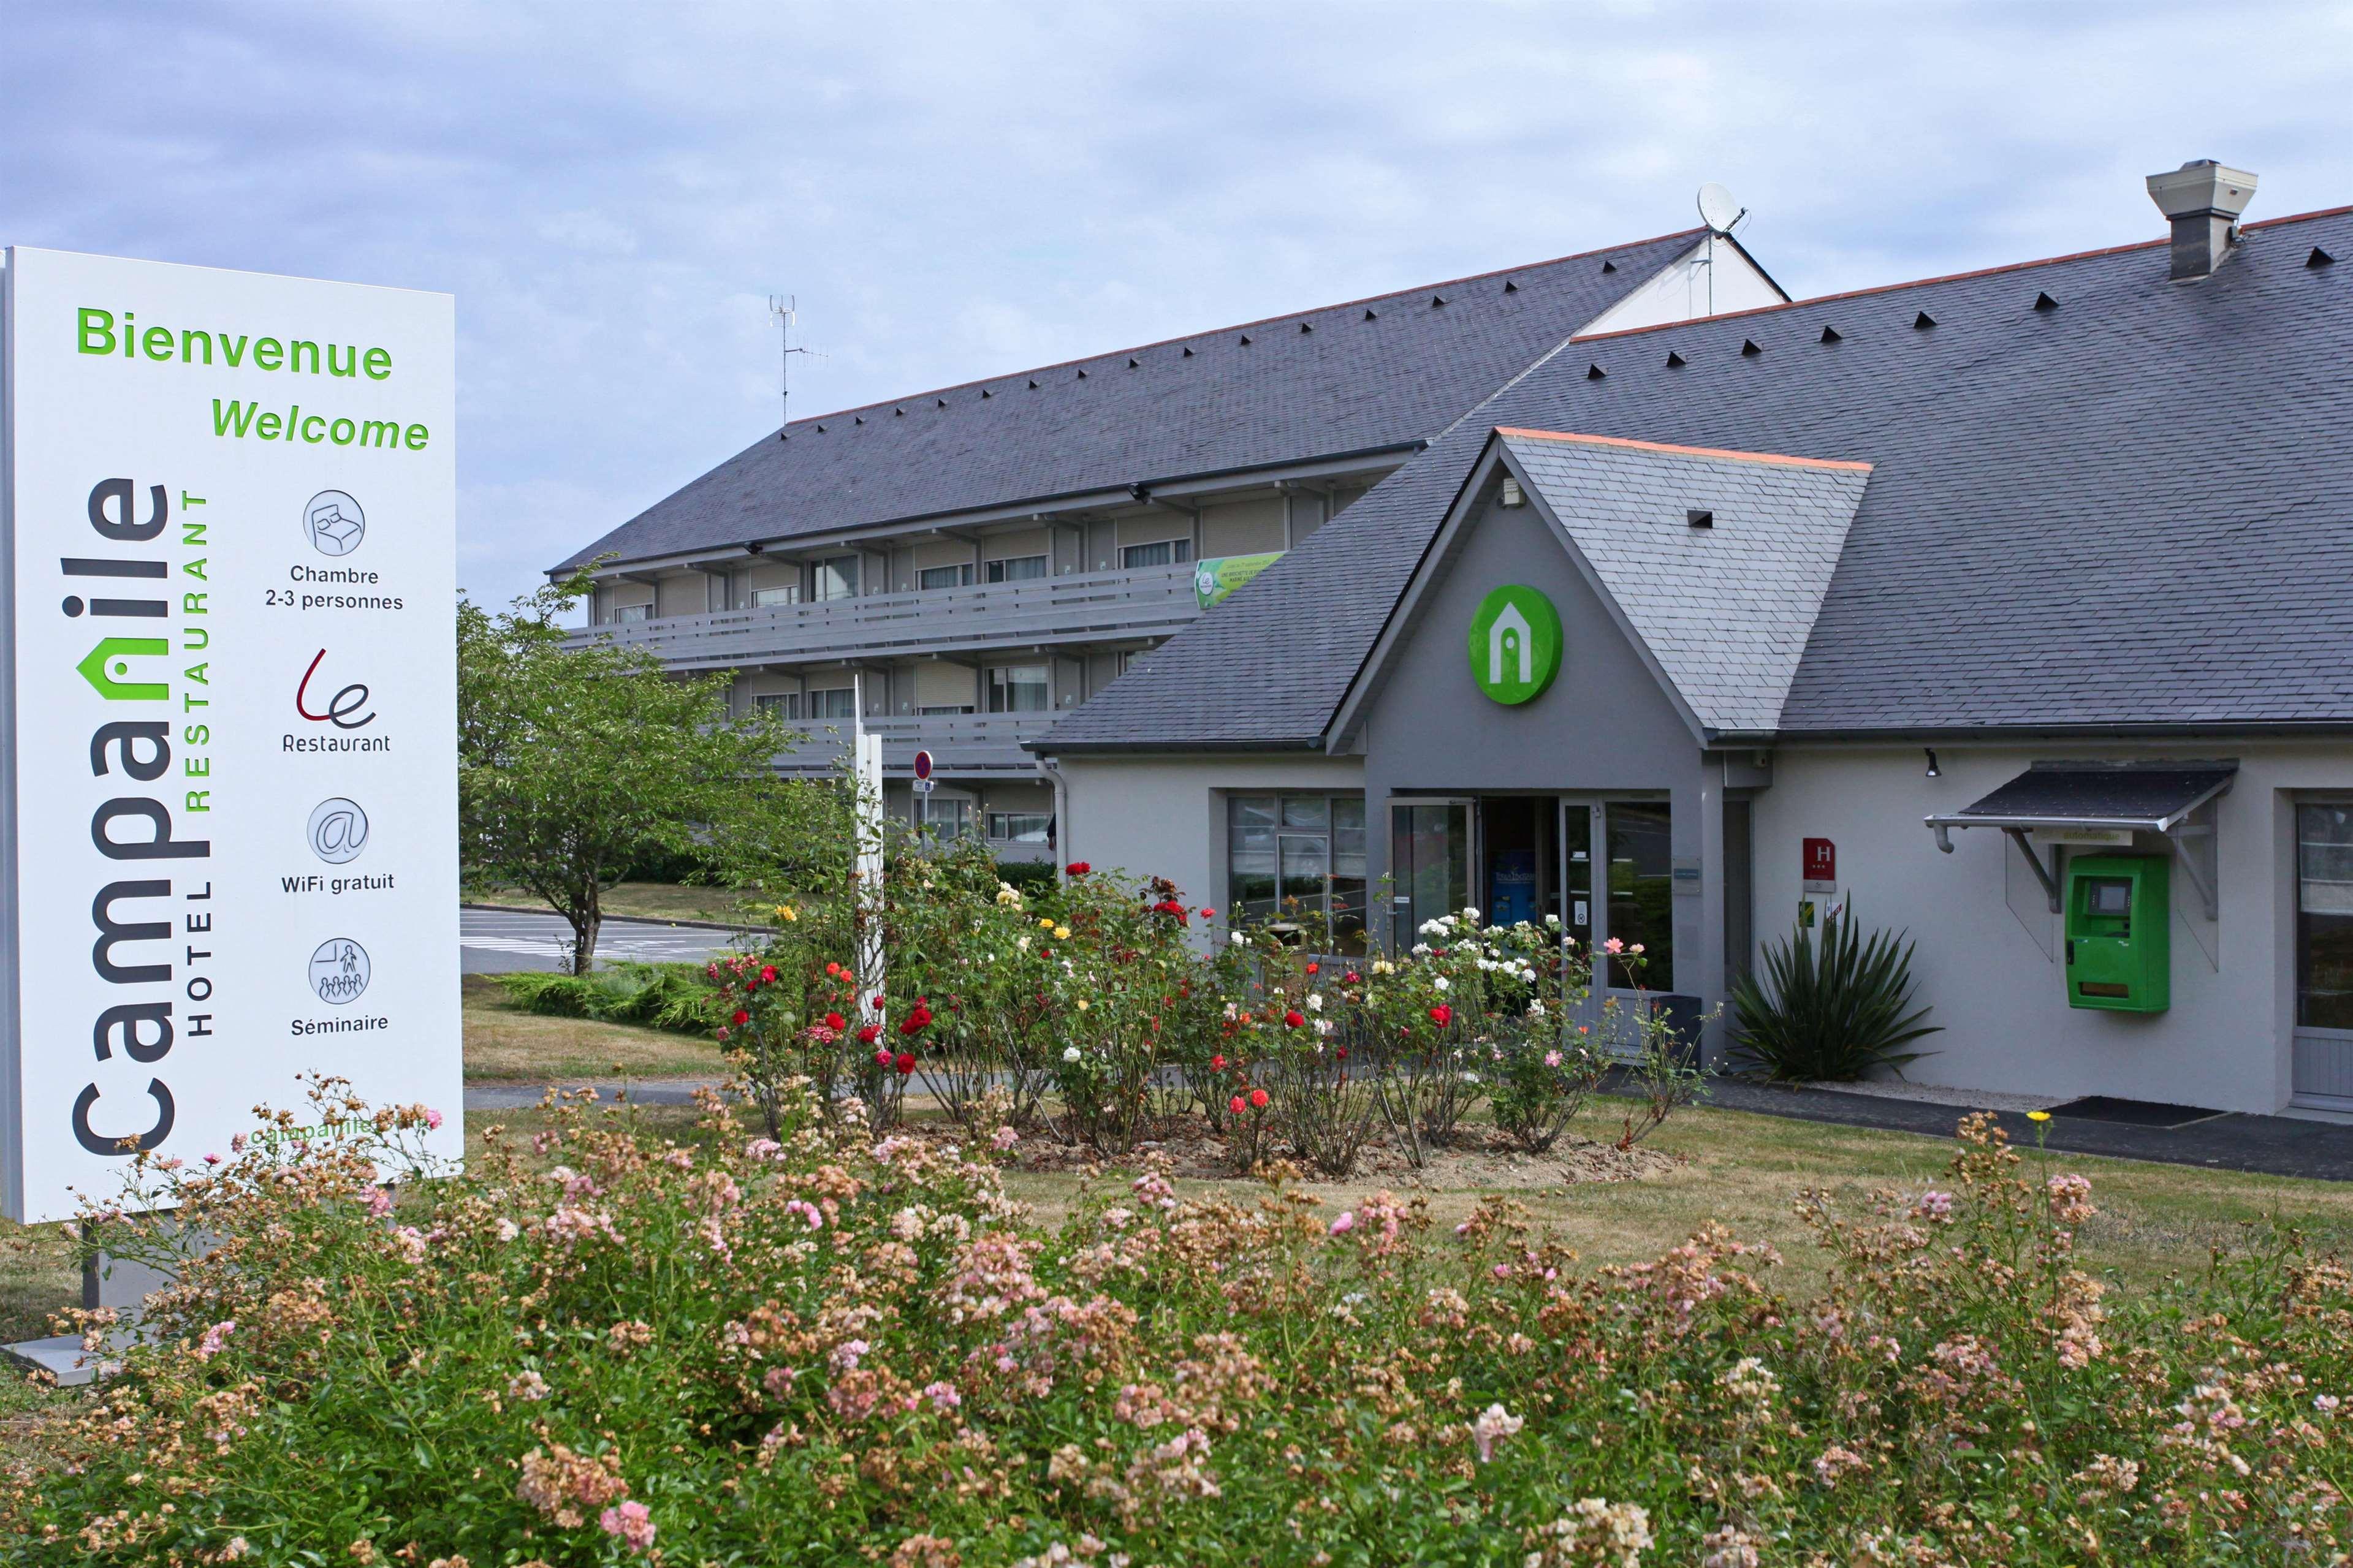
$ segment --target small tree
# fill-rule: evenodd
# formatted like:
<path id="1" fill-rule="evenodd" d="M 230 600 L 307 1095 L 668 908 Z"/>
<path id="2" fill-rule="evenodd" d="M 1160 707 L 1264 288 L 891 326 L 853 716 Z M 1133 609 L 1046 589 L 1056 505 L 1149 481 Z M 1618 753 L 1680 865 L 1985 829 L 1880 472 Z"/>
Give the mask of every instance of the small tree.
<path id="1" fill-rule="evenodd" d="M 826 811 L 829 786 L 782 780 L 770 764 L 799 737 L 770 715 L 729 716 L 727 674 L 673 677 L 649 653 L 597 643 L 572 648 L 556 619 L 588 589 L 586 574 L 517 599 L 507 612 L 493 614 L 460 596 L 458 617 L 460 836 L 469 879 L 525 889 L 544 900 L 573 929 L 573 971 L 589 972 L 603 917 L 601 897 L 638 859 L 657 850 L 698 854 L 713 842 L 787 839 L 802 816 Z"/>

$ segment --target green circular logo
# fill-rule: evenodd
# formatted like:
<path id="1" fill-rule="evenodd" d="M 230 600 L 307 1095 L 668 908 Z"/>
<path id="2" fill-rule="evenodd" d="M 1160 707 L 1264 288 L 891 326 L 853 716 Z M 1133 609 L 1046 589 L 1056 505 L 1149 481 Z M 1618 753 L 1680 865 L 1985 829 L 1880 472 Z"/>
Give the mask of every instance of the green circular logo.
<path id="1" fill-rule="evenodd" d="M 1559 669 L 1562 647 L 1561 624 L 1554 606 L 1543 594 L 1526 585 L 1506 584 L 1486 594 L 1469 625 L 1468 654 L 1474 682 L 1483 694 L 1500 704 L 1517 705 L 1535 700 L 1547 689 Z"/>

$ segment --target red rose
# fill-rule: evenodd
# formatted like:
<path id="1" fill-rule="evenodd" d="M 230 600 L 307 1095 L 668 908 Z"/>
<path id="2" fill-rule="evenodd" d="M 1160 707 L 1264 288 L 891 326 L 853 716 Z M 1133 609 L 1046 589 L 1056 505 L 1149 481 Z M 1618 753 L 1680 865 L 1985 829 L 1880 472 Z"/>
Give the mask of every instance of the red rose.
<path id="1" fill-rule="evenodd" d="M 1441 1004 L 1429 1008 L 1429 1016 L 1442 1028 L 1451 1023 L 1451 1006 Z"/>
<path id="2" fill-rule="evenodd" d="M 1250 1106 L 1254 1109 L 1264 1109 L 1269 1102 L 1269 1095 L 1262 1088 L 1251 1090 L 1249 1098 Z"/>
<path id="3" fill-rule="evenodd" d="M 1348 1054 L 1346 1047 L 1341 1047 L 1335 1048 L 1336 1058 L 1340 1060 L 1345 1060 Z"/>
<path id="4" fill-rule="evenodd" d="M 877 1049 L 874 1058 L 878 1066 L 888 1067 L 892 1063 L 893 1058 L 892 1053 L 886 1049 Z"/>
<path id="5" fill-rule="evenodd" d="M 825 973 L 829 976 L 838 978 L 843 973 L 842 967 L 838 962 L 829 961 L 825 967 Z"/>
<path id="6" fill-rule="evenodd" d="M 871 999 L 871 1005 L 876 1011 L 881 1011 L 885 1005 L 885 999 L 882 995 L 878 994 Z"/>
<path id="7" fill-rule="evenodd" d="M 1359 973 L 1354 971 L 1349 971 L 1344 974 L 1344 984 L 1353 984 L 1360 983 L 1361 977 Z"/>
<path id="8" fill-rule="evenodd" d="M 837 1033 L 841 1032 L 846 1026 L 846 1019 L 838 1012 L 829 1012 L 825 1018 L 825 1026 Z"/>
<path id="9" fill-rule="evenodd" d="M 1320 973 L 1320 963 L 1314 962 L 1309 962 L 1305 967 L 1305 973 L 1312 975 Z"/>
<path id="10" fill-rule="evenodd" d="M 774 965 L 764 965 L 761 970 L 759 978 L 763 984 L 772 984 L 776 980 L 778 972 Z"/>
<path id="11" fill-rule="evenodd" d="M 1198 911 L 1201 918 L 1205 920 L 1210 920 L 1215 918 L 1217 910 L 1210 907 L 1203 907 Z"/>
<path id="12" fill-rule="evenodd" d="M 1067 874 L 1072 877 L 1083 877 L 1091 871 L 1091 863 L 1083 861 L 1073 861 L 1066 867 Z"/>
<path id="13" fill-rule="evenodd" d="M 1223 1072 L 1227 1066 L 1227 1058 L 1221 1054 L 1213 1056 L 1210 1065 L 1213 1072 Z"/>
<path id="14" fill-rule="evenodd" d="M 1303 1015 L 1295 1009 L 1286 1010 L 1283 1016 L 1284 1022 L 1288 1026 L 1295 1029 L 1303 1026 L 1305 1022 Z"/>
<path id="15" fill-rule="evenodd" d="M 913 1054 L 902 1053 L 896 1058 L 896 1071 L 902 1076 L 911 1074 L 916 1064 L 916 1058 Z"/>
<path id="16" fill-rule="evenodd" d="M 869 1025 L 860 1028 L 858 1032 L 858 1037 L 861 1044 L 872 1045 L 881 1034 L 880 1026 Z"/>
<path id="17" fill-rule="evenodd" d="M 1229 1101 L 1229 1111 L 1238 1116 L 1245 1112 L 1246 1103 L 1242 1096 L 1237 1095 Z"/>
<path id="18" fill-rule="evenodd" d="M 739 1008 L 732 1016 L 732 1023 L 739 1026 L 748 1023 L 750 1016 L 748 1011 Z"/>

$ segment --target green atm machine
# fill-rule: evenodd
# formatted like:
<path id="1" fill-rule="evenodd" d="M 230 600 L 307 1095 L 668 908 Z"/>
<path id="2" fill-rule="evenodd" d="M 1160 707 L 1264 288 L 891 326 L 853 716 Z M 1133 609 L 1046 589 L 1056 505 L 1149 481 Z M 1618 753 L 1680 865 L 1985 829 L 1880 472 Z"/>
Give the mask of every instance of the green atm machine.
<path id="1" fill-rule="evenodd" d="M 2065 972 L 2069 1004 L 2073 1007 L 2147 1013 L 2162 1012 L 2169 1006 L 2169 858 L 2152 855 L 2095 855 L 2071 858 L 2065 873 Z"/>

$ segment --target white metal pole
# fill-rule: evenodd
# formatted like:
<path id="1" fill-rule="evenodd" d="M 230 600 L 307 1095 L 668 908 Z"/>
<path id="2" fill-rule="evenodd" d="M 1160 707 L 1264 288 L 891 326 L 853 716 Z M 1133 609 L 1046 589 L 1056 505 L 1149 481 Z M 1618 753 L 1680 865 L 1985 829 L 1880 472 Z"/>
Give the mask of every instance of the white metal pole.
<path id="1" fill-rule="evenodd" d="M 888 1021 L 879 1003 L 885 994 L 885 973 L 882 934 L 883 903 L 883 816 L 881 737 L 865 730 L 863 671 L 853 675 L 854 826 L 858 908 L 860 915 L 856 962 L 860 1018 L 880 1026 Z"/>

